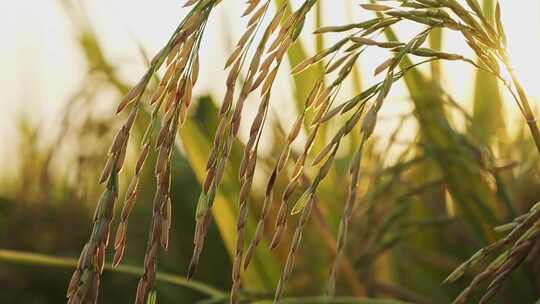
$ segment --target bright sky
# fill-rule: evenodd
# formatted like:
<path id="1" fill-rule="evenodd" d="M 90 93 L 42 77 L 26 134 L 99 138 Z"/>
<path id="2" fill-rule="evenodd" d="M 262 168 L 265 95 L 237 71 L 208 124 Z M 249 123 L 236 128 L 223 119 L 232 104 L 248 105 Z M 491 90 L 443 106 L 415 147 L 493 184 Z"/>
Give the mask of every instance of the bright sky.
<path id="1" fill-rule="evenodd" d="M 17 118 L 23 113 L 29 113 L 37 120 L 49 127 L 69 95 L 73 93 L 85 71 L 84 63 L 75 41 L 74 28 L 65 14 L 59 0 L 13 1 L 2 0 L 0 6 L 0 117 L 0 164 L 4 164 L 11 143 L 15 140 Z M 82 5 L 103 46 L 107 56 L 114 62 L 121 64 L 123 75 L 132 80 L 138 79 L 144 70 L 135 41 L 139 42 L 150 54 L 154 54 L 166 41 L 187 10 L 181 7 L 182 0 L 158 0 L 154 1 L 140 0 L 81 0 Z M 540 94 L 540 84 L 537 77 L 540 63 L 540 1 L 520 1 L 502 0 L 503 21 L 506 26 L 513 63 L 528 92 L 537 103 Z M 243 23 L 238 21 L 244 1 L 225 0 L 214 13 L 202 49 L 202 69 L 200 81 L 196 92 L 213 92 L 218 98 L 223 94 L 225 73 L 221 70 L 228 48 L 228 39 L 236 40 L 241 33 Z M 468 100 L 471 95 L 472 82 L 470 69 L 462 64 L 445 65 L 445 85 L 458 100 Z M 324 18 L 325 25 L 345 23 L 352 16 L 356 21 L 370 17 L 355 5 L 360 1 L 344 0 L 325 1 Z M 388 56 L 377 52 L 367 52 L 361 63 L 364 81 L 372 82 L 371 71 Z M 288 81 L 283 77 L 280 83 L 283 88 L 275 98 L 277 103 L 290 101 Z M 458 37 L 450 36 L 445 43 L 450 49 L 460 53 L 464 48 Z M 386 106 L 386 111 L 392 112 L 399 111 L 399 107 Z M 515 111 L 515 106 L 509 102 L 507 107 Z M 405 95 L 398 90 L 394 95 Z M 415 28 L 402 30 L 409 33 Z"/>

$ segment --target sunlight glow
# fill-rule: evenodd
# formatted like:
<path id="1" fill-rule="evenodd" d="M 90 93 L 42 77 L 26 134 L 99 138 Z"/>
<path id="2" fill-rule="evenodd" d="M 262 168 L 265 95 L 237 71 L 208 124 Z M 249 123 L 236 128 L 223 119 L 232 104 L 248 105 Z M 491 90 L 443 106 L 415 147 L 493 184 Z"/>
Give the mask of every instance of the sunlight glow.
<path id="1" fill-rule="evenodd" d="M 0 35 L 2 42 L 0 49 L 0 106 L 4 109 L 0 113 L 0 135 L 12 139 L 17 128 L 13 125 L 21 111 L 42 122 L 54 121 L 55 115 L 83 76 L 86 69 L 75 41 L 75 33 L 58 1 L 2 1 L 0 5 Z M 121 65 L 121 72 L 128 80 L 137 80 L 144 69 L 136 45 L 140 43 L 149 54 L 153 54 L 162 46 L 185 13 L 177 0 L 149 1 L 114 0 L 83 1 L 86 13 L 109 58 Z M 540 62 L 540 1 L 527 1 L 527 10 L 520 1 L 502 1 L 503 20 L 507 30 L 511 60 L 533 102 L 538 102 L 540 95 L 540 86 L 538 82 L 538 72 Z M 212 77 L 202 77 L 195 93 L 211 92 L 219 98 L 223 94 L 225 74 L 221 65 L 230 48 L 230 42 L 238 38 L 242 24 L 236 22 L 243 1 L 224 1 L 214 16 L 216 22 L 210 25 L 200 57 L 205 58 L 201 74 Z M 444 65 L 447 88 L 458 100 L 465 101 L 470 99 L 472 85 L 470 67 L 453 63 Z M 370 16 L 357 6 L 357 1 L 335 1 L 343 4 L 324 9 L 324 24 L 329 25 L 340 24 L 351 18 L 361 20 Z M 379 52 L 366 52 L 366 56 L 362 58 L 361 65 L 364 83 L 373 83 L 372 70 L 389 55 Z M 449 35 L 445 43 L 449 48 L 471 54 L 457 37 Z M 285 82 L 281 82 L 280 98 L 275 99 L 286 103 L 290 101 L 290 86 Z M 403 111 L 402 107 L 388 107 L 391 113 Z M 403 98 L 405 91 L 398 90 L 391 95 Z M 408 29 L 400 29 L 397 34 L 406 36 Z M 517 110 L 512 104 L 508 109 Z"/>

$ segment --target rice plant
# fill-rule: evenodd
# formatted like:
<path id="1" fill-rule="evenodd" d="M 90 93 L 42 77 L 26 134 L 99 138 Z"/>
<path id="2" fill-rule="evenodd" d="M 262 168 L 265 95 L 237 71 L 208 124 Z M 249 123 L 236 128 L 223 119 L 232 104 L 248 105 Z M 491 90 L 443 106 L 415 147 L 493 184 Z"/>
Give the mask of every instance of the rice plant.
<path id="1" fill-rule="evenodd" d="M 267 118 L 273 83 L 286 52 L 302 33 L 306 16 L 318 1 L 305 0 L 300 7 L 284 16 L 286 4 L 269 14 L 270 1 L 248 1 L 242 16 L 249 19 L 246 29 L 225 65 L 230 71 L 226 85 L 227 89 L 219 114 L 218 125 L 208 159 L 202 193 L 197 204 L 193 255 L 188 272 L 188 279 L 194 274 L 212 218 L 211 211 L 215 196 L 219 189 L 241 121 L 244 104 L 249 95 L 260 87 L 260 105 L 250 129 L 239 170 L 240 190 L 238 198 L 239 206 L 230 303 L 238 303 L 242 266 L 247 269 L 253 251 L 260 241 L 274 190 L 275 181 L 288 165 L 292 145 L 305 122 L 310 126 L 307 140 L 301 153 L 296 156 L 275 220 L 276 227 L 268 249 L 275 249 L 282 239 L 289 215 L 300 215 L 273 301 L 279 302 L 299 249 L 305 224 L 317 199 L 316 194 L 320 184 L 330 172 L 342 140 L 358 125 L 361 139 L 350 163 L 350 189 L 339 227 L 336 257 L 329 280 L 328 295 L 334 295 L 337 268 L 347 240 L 348 225 L 357 197 L 358 177 L 363 150 L 374 130 L 378 114 L 393 84 L 418 65 L 438 60 L 463 61 L 495 76 L 512 92 L 526 121 L 538 150 L 540 151 L 540 135 L 526 94 L 512 68 L 505 48 L 507 39 L 500 18 L 500 9 L 497 3 L 494 21 L 487 20 L 477 1 L 467 1 L 468 8 L 455 1 L 399 1 L 392 6 L 383 3 L 361 4 L 361 8 L 377 12 L 376 18 L 359 23 L 319 28 L 315 33 L 341 32 L 345 36 L 335 44 L 308 58 L 292 69 L 293 75 L 323 61 L 323 72 L 304 102 L 304 108 L 288 134 L 286 143 L 268 179 L 263 207 L 255 235 L 244 260 L 245 232 L 248 199 L 257 162 L 259 141 Z M 117 176 L 122 167 L 130 132 L 150 79 L 164 62 L 168 66 L 150 101 L 154 109 L 135 170 L 135 174 L 127 190 L 120 224 L 117 229 L 114 246 L 117 251 L 112 265 L 119 265 L 124 250 L 128 216 L 136 200 L 139 174 L 151 147 L 158 150 L 155 172 L 157 187 L 153 203 L 153 215 L 144 267 L 136 298 L 138 304 L 155 297 L 156 258 L 159 247 L 167 249 L 171 210 L 170 185 L 170 156 L 176 135 L 183 124 L 191 101 L 192 88 L 198 77 L 198 48 L 211 13 L 220 1 L 188 1 L 185 6 L 192 6 L 191 11 L 181 23 L 167 45 L 154 57 L 146 74 L 120 102 L 117 113 L 131 106 L 131 113 L 113 141 L 100 182 L 106 182 L 106 189 L 99 201 L 94 218 L 95 225 L 91 237 L 83 249 L 79 263 L 68 289 L 69 303 L 96 301 L 118 189 Z M 343 82 L 349 75 L 362 52 L 370 46 L 389 50 L 394 55 L 376 68 L 375 75 L 386 72 L 384 80 L 337 106 L 334 102 Z M 423 46 L 430 33 L 438 28 L 460 32 L 479 59 L 479 64 L 461 55 L 434 50 Z M 425 29 L 406 42 L 392 40 L 380 42 L 370 37 L 382 32 L 392 37 L 391 27 L 407 20 L 425 25 Z M 332 138 L 316 155 L 310 153 L 321 126 L 341 114 L 350 116 Z M 302 179 L 306 179 L 307 187 L 291 209 L 292 197 Z M 159 111 L 163 112 L 162 126 L 153 144 L 153 126 Z M 246 62 L 247 70 L 237 98 L 234 90 Z M 319 166 L 318 172 L 312 180 L 305 176 L 306 167 Z M 412 65 L 407 56 L 419 56 L 427 59 Z M 507 81 L 501 73 L 500 66 L 504 67 L 511 77 Z M 484 226 L 475 231 L 489 239 Z M 418 95 L 418 107 L 428 98 Z M 312 116 L 310 121 L 305 121 L 310 111 Z M 262 33 L 261 38 L 255 38 L 258 31 Z M 462 189 L 453 190 L 459 195 Z M 488 295 L 497 289 L 490 288 Z"/>
<path id="2" fill-rule="evenodd" d="M 323 26 L 321 0 L 301 0 L 296 6 L 288 1 L 247 0 L 238 15 L 246 25 L 223 65 L 227 73 L 224 98 L 216 104 L 193 95 L 204 57 L 199 55 L 209 25 L 226 0 L 187 0 L 183 8 L 189 11 L 160 51 L 147 62 L 147 72 L 132 87 L 120 79 L 89 32 L 82 38 L 100 56 L 86 56 L 122 97 L 115 107 L 119 118 L 124 120 L 112 138 L 98 182 L 103 189 L 92 218 L 93 227 L 77 261 L 1 250 L 0 259 L 22 264 L 34 263 L 75 268 L 67 289 L 68 303 L 97 303 L 100 290 L 109 283 L 103 279 L 105 270 L 140 276 L 133 298 L 136 303 L 156 303 L 160 297 L 159 284 L 165 282 L 191 288 L 207 296 L 208 303 L 442 303 L 490 302 L 499 292 L 501 303 L 535 301 L 537 272 L 520 273 L 523 262 L 535 265 L 540 208 L 530 201 L 538 196 L 519 197 L 523 180 L 538 186 L 534 173 L 540 145 L 540 135 L 532 103 L 511 64 L 501 8 L 497 1 L 417 0 L 383 0 L 355 3 L 351 12 L 370 12 L 372 19 Z M 475 112 L 471 115 L 452 97 L 441 78 L 441 62 L 472 66 L 477 70 L 477 90 L 474 108 L 489 107 L 482 98 L 501 103 L 497 86 L 502 86 L 514 100 L 523 117 L 520 134 L 494 150 L 493 138 L 507 132 L 486 126 L 506 119 L 499 106 L 486 118 Z M 160 271 L 158 261 L 173 243 L 169 241 L 176 221 L 174 209 L 192 212 L 192 243 L 187 244 L 191 256 L 184 277 Z M 224 247 L 215 255 L 230 258 L 230 272 L 215 272 L 216 276 L 228 276 L 224 291 L 190 279 L 198 277 L 216 226 Z M 131 214 L 151 200 L 144 258 L 140 268 L 123 264 L 134 223 Z M 177 205 L 176 177 L 192 173 L 174 170 L 181 157 L 188 162 L 201 191 L 191 210 Z M 382 109 L 392 104 L 391 93 L 397 83 L 405 84 L 412 111 L 398 116 L 398 125 L 380 132 Z M 286 75 L 296 90 L 289 110 L 296 113 L 293 123 L 286 123 L 273 109 L 277 96 L 279 75 Z M 358 69 L 366 50 L 387 54 L 387 59 L 377 65 L 373 74 L 383 79 L 367 87 L 360 83 Z M 458 33 L 475 58 L 443 50 L 441 40 L 447 32 Z M 409 39 L 401 41 L 394 31 L 406 23 L 416 24 L 420 30 Z M 408 123 L 416 124 L 415 135 L 402 142 L 401 132 Z M 519 297 L 504 288 L 504 284 L 528 287 Z M 316 42 L 314 53 L 309 55 L 303 43 L 310 38 Z M 466 121 L 466 132 L 455 126 L 455 115 Z M 246 115 L 246 104 L 255 103 L 255 116 Z M 106 260 L 110 238 L 115 252 L 110 262 Z M 354 94 L 344 98 L 348 83 L 354 83 Z M 266 140 L 275 142 L 267 153 L 261 147 Z M 420 70 L 423 65 L 431 66 L 430 76 Z M 501 159 L 517 159 L 517 163 L 501 163 Z M 241 129 L 247 130 L 247 140 L 241 140 Z M 306 23 L 314 19 L 314 31 Z M 520 174 L 511 170 L 519 165 Z M 464 275 L 468 282 L 457 280 Z"/>

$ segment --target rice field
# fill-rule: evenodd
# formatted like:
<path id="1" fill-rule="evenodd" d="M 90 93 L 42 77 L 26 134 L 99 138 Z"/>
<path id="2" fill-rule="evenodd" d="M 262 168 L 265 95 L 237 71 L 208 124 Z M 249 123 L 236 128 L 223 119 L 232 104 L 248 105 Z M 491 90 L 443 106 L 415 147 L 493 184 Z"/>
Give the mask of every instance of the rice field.
<path id="1" fill-rule="evenodd" d="M 332 0 L 245 0 L 235 12 L 234 26 L 242 30 L 233 34 L 222 28 L 221 35 L 230 42 L 225 57 L 218 65 L 207 49 L 217 17 L 230 0 L 186 0 L 175 8 L 184 13 L 160 49 L 152 53 L 138 45 L 139 62 L 145 70 L 134 78 L 121 75 L 122 63 L 109 58 L 82 6 L 65 0 L 60 6 L 73 26 L 77 46 L 88 68 L 85 77 L 57 116 L 58 131 L 46 136 L 40 126 L 22 116 L 17 123 L 17 168 L 0 180 L 0 262 L 5 269 L 0 279 L 7 288 L 0 295 L 2 302 L 15 303 L 203 303 L 535 303 L 539 298 L 538 264 L 540 223 L 538 164 L 540 133 L 536 119 L 537 97 L 516 67 L 504 15 L 507 7 L 528 5 L 491 0 L 382 0 L 345 3 L 347 15 L 330 24 L 325 17 Z M 470 98 L 449 84 L 447 72 L 451 67 L 472 80 Z M 223 88 L 217 92 L 201 93 L 201 81 Z M 531 44 L 540 44 L 540 39 L 530 27 L 521 29 L 531 33 Z"/>

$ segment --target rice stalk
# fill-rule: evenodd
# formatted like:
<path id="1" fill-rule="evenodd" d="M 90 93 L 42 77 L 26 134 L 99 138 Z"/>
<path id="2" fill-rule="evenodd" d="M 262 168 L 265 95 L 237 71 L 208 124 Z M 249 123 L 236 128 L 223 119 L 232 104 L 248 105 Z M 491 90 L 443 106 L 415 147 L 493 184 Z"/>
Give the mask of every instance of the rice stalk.
<path id="1" fill-rule="evenodd" d="M 20 251 L 1 249 L 0 252 L 0 261 L 24 265 L 63 268 L 76 268 L 78 263 L 77 259 L 72 258 L 60 257 Z M 193 281 L 189 281 L 184 277 L 170 273 L 162 272 L 158 272 L 156 278 L 157 281 L 171 284 L 177 286 L 191 289 L 212 298 L 219 298 L 224 296 L 225 292 L 200 282 Z M 143 274 L 144 270 L 142 267 L 127 265 L 123 265 L 115 266 L 105 262 L 104 270 L 128 275 L 139 276 Z"/>
<path id="2" fill-rule="evenodd" d="M 471 123 L 469 127 L 469 131 L 474 138 L 486 145 L 496 139 L 495 136 L 500 140 L 507 136 L 504 133 L 504 122 L 502 110 L 502 98 L 500 95 L 498 82 L 496 78 L 487 72 L 481 70 L 477 70 L 475 79 L 474 100 Z M 483 2 L 483 11 L 486 19 L 493 24 L 495 19 L 494 12 L 495 5 L 493 0 L 488 0 Z"/>

